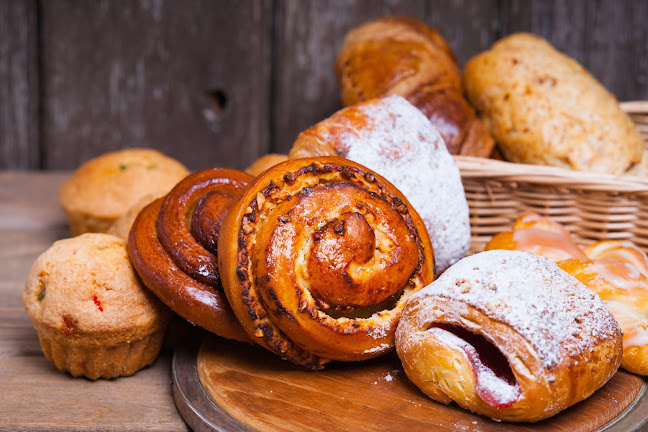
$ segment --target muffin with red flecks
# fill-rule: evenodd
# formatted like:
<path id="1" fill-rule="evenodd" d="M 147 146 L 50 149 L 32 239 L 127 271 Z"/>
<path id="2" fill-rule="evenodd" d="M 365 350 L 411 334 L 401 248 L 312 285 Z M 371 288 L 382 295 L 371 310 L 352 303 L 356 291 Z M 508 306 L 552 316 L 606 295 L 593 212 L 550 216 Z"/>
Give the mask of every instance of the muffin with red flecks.
<path id="1" fill-rule="evenodd" d="M 57 241 L 35 261 L 30 271 L 23 294 L 23 303 L 37 331 L 44 354 L 60 370 L 75 376 L 83 376 L 93 379 L 127 376 L 154 362 L 159 353 L 171 312 L 149 291 L 143 286 L 130 263 L 124 241 L 112 235 L 104 234 L 86 234 L 73 238 Z"/>

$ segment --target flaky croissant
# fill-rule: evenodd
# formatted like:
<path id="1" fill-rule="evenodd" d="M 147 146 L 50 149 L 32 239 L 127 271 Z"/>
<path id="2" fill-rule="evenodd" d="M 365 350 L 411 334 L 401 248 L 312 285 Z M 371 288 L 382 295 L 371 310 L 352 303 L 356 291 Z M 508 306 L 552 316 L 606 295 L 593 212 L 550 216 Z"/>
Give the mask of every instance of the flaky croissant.
<path id="1" fill-rule="evenodd" d="M 436 30 L 415 19 L 403 17 L 385 17 L 362 25 L 352 30 L 346 35 L 343 46 L 336 60 L 336 70 L 341 89 L 342 102 L 347 106 L 366 100 L 389 94 L 397 94 L 404 97 L 423 112 L 439 131 L 451 153 L 487 157 L 492 153 L 495 143 L 463 95 L 460 71 L 455 56 L 445 40 Z"/>
<path id="2" fill-rule="evenodd" d="M 223 221 L 218 242 L 219 265 L 225 292 L 234 312 L 245 330 L 254 341 L 285 359 L 310 369 L 318 369 L 331 360 L 361 360 L 374 357 L 393 349 L 394 333 L 404 305 L 410 295 L 434 279 L 433 250 L 421 219 L 403 195 L 380 175 L 354 162 L 336 156 L 288 160 L 261 173 L 245 190 Z"/>

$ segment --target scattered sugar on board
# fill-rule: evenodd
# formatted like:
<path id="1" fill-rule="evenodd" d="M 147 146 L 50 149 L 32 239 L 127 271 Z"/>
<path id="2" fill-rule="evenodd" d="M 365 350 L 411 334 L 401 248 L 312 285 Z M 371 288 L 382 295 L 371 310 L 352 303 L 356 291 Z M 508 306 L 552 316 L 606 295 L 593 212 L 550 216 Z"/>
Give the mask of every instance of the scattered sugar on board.
<path id="1" fill-rule="evenodd" d="M 443 140 L 427 118 L 415 107 L 402 97 L 394 95 L 358 107 L 366 116 L 366 125 L 339 138 L 348 150 L 347 158 L 374 170 L 395 185 L 407 198 L 424 221 L 433 245 L 437 270 L 441 272 L 464 256 L 470 245 L 470 228 L 468 207 L 459 171 Z"/>
<path id="2" fill-rule="evenodd" d="M 614 337 L 619 329 L 617 323 L 600 298 L 549 260 L 526 252 L 494 250 L 476 254 L 463 259 L 450 268 L 434 282 L 415 294 L 410 300 L 420 299 L 419 323 L 426 322 L 426 300 L 431 303 L 436 296 L 446 297 L 471 305 L 492 319 L 508 324 L 526 339 L 536 351 L 546 368 L 550 368 L 559 362 L 562 356 L 576 355 L 602 340 Z"/>

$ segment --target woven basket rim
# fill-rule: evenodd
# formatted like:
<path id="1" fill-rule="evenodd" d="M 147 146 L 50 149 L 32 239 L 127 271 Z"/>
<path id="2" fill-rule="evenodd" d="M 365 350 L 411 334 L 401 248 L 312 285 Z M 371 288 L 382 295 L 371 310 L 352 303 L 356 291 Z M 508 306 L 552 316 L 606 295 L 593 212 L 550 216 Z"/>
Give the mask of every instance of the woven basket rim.
<path id="1" fill-rule="evenodd" d="M 617 193 L 623 193 L 648 194 L 648 179 L 631 176 L 617 176 L 609 174 L 582 172 L 557 167 L 515 163 L 471 156 L 454 155 L 454 157 L 463 179 L 479 179 L 506 182 L 527 183 L 539 184 L 559 188 L 579 189 L 585 191 L 595 191 Z"/>

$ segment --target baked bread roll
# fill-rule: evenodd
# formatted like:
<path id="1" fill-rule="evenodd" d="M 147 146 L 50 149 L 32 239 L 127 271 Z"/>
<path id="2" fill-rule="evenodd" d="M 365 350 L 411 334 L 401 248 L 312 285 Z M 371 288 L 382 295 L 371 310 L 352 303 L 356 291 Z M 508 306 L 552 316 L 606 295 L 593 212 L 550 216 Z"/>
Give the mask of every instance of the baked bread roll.
<path id="1" fill-rule="evenodd" d="M 179 315 L 196 325 L 226 338 L 249 341 L 233 313 L 223 292 L 216 254 L 220 227 L 225 214 L 244 188 L 253 177 L 241 171 L 223 168 L 212 168 L 193 173 L 180 182 L 164 197 L 153 202 L 140 211 L 129 234 L 128 251 L 134 267 L 146 286 Z"/>
<path id="2" fill-rule="evenodd" d="M 547 418 L 588 397 L 605 383 L 616 372 L 622 357 L 620 328 L 599 297 L 547 259 L 523 252 L 511 251 L 490 251 L 468 256 L 450 268 L 433 283 L 412 296 L 405 307 L 396 335 L 396 348 L 408 378 L 424 392 L 437 401 L 447 404 L 454 401 L 462 407 L 498 420 L 535 422 Z"/>
<path id="3" fill-rule="evenodd" d="M 494 142 L 483 125 L 476 117 L 473 109 L 464 98 L 459 67 L 454 54 L 443 37 L 434 29 L 415 19 L 403 17 L 385 17 L 365 24 L 350 31 L 346 36 L 335 65 L 341 88 L 341 97 L 345 106 L 390 94 L 403 96 L 423 112 L 437 129 L 443 138 L 450 153 L 486 157 L 490 155 L 494 147 Z"/>
<path id="4" fill-rule="evenodd" d="M 499 249 L 529 252 L 549 259 L 555 262 L 573 258 L 583 259 L 587 257 L 582 249 L 571 239 L 568 231 L 561 225 L 537 214 L 528 212 L 520 215 L 515 222 L 512 230 L 496 234 L 486 245 L 485 251 Z"/>
<path id="5" fill-rule="evenodd" d="M 354 162 L 336 156 L 288 160 L 264 172 L 249 185 L 224 219 L 218 242 L 218 258 L 225 293 L 242 326 L 254 341 L 285 359 L 309 369 L 318 369 L 331 360 L 351 361 L 372 358 L 393 349 L 395 331 L 403 307 L 410 295 L 434 279 L 433 250 L 421 219 L 402 193 L 380 175 Z"/>
<path id="6" fill-rule="evenodd" d="M 358 104 L 341 110 L 307 130 L 299 134 L 289 154 L 290 159 L 315 156 L 339 156 L 352 160 L 380 173 L 397 187 L 408 199 L 423 219 L 434 248 L 437 272 L 441 272 L 464 256 L 471 245 L 469 211 L 459 170 L 444 145 L 442 139 L 426 118 L 413 106 L 400 96 L 392 95 Z"/>
<path id="7" fill-rule="evenodd" d="M 584 171 L 615 174 L 620 174 L 641 161 L 645 145 L 634 123 L 621 109 L 615 98 L 580 65 L 574 60 L 556 50 L 542 38 L 530 34 L 518 33 L 496 42 L 491 49 L 472 58 L 466 65 L 464 71 L 464 84 L 466 93 L 506 159 L 513 162 L 549 165 Z"/>
<path id="8" fill-rule="evenodd" d="M 633 373 L 641 375 L 648 375 L 648 278 L 632 265 L 624 262 L 613 259 L 579 260 L 573 259 L 557 263 L 561 268 L 576 278 L 601 297 L 618 322 L 623 332 L 623 356 L 621 367 Z"/>

